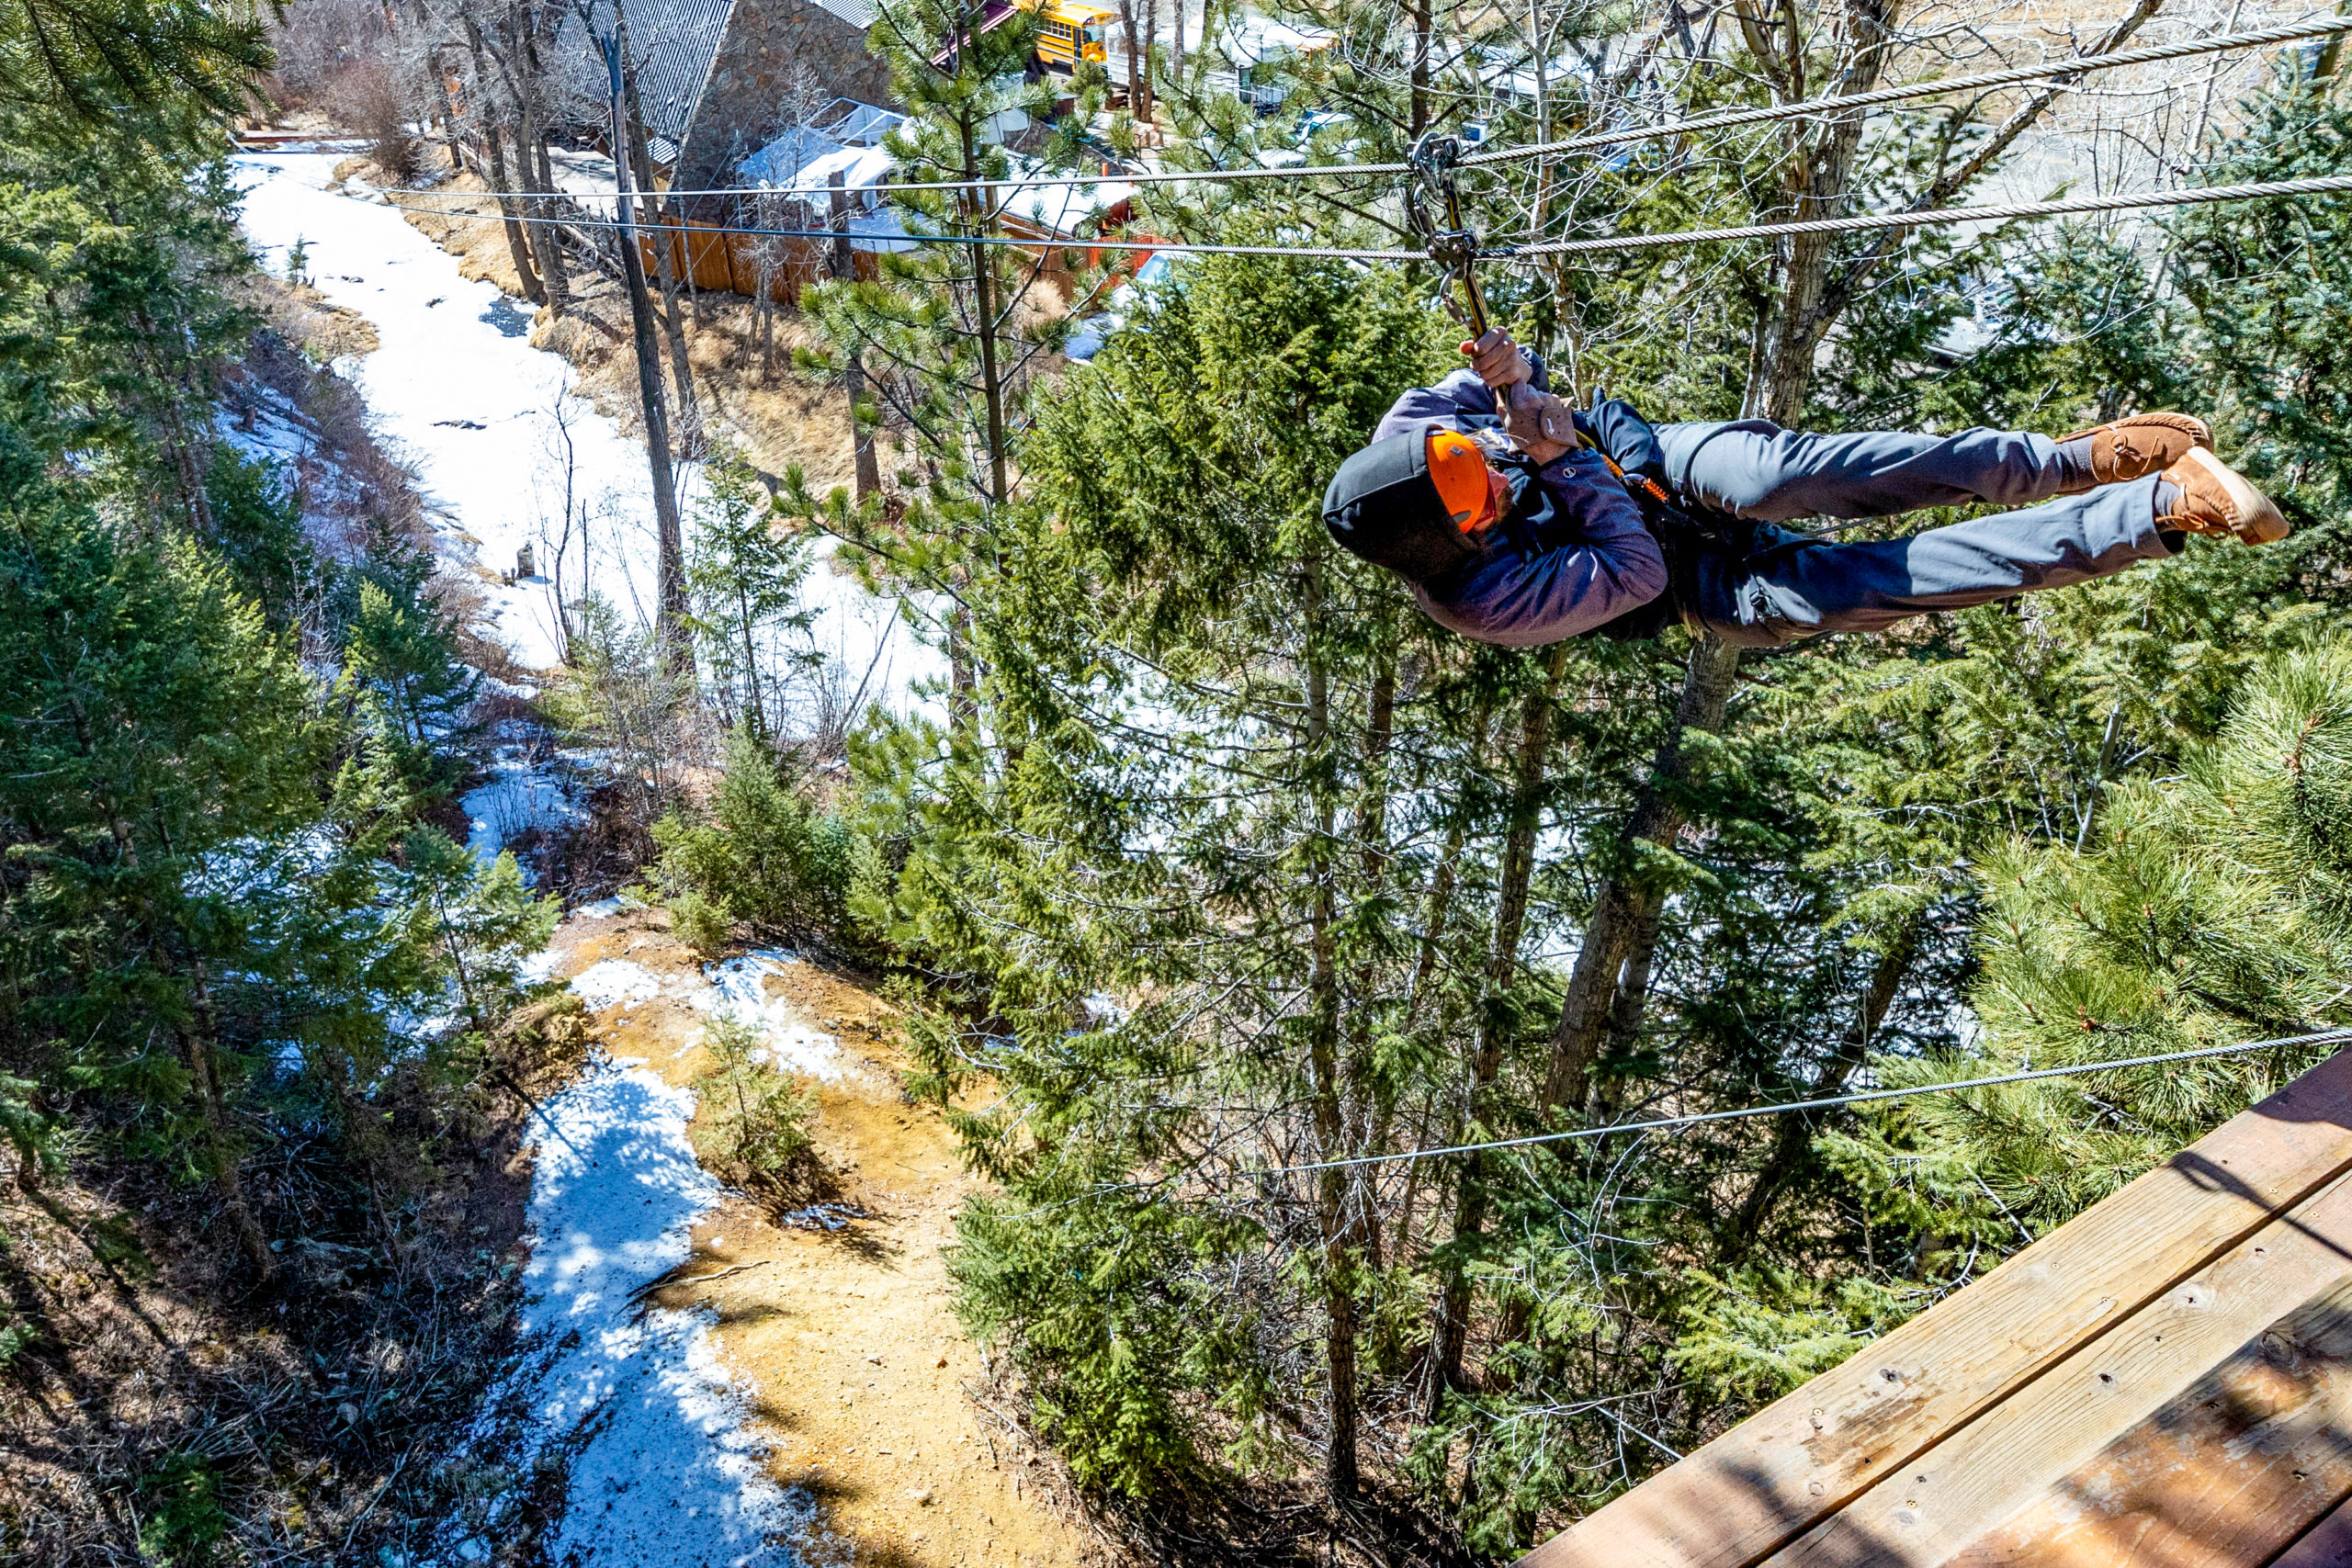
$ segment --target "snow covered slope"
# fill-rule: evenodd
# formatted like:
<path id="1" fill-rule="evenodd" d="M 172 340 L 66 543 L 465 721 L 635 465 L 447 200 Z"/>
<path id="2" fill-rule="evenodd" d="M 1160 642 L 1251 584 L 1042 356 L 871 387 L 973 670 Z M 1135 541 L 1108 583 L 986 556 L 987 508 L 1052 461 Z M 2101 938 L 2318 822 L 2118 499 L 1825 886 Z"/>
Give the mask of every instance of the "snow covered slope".
<path id="1" fill-rule="evenodd" d="M 292 245 L 303 244 L 309 276 L 331 301 L 366 316 L 379 330 L 379 348 L 338 368 L 363 391 L 380 440 L 416 468 L 450 554 L 500 577 L 514 570 L 518 548 L 530 545 L 539 571 L 548 570 L 566 513 L 588 513 L 591 585 L 628 614 L 644 614 L 654 602 L 656 545 L 644 448 L 573 392 L 572 367 L 526 341 L 530 314 L 492 284 L 464 279 L 455 260 L 363 186 L 330 189 L 339 154 L 245 154 L 234 159 L 245 194 L 243 225 L 264 267 L 282 272 Z M 820 612 L 816 645 L 834 662 L 860 673 L 881 654 L 869 692 L 895 709 L 907 705 L 913 683 L 944 671 L 935 652 L 915 642 L 890 603 L 873 600 L 850 581 L 819 569 L 803 591 Z M 558 661 L 554 585 L 542 575 L 513 583 L 484 581 L 501 636 L 522 665 L 544 669 Z M 691 470 L 681 487 L 690 506 L 701 489 Z M 580 592 L 576 564 L 566 593 Z"/>

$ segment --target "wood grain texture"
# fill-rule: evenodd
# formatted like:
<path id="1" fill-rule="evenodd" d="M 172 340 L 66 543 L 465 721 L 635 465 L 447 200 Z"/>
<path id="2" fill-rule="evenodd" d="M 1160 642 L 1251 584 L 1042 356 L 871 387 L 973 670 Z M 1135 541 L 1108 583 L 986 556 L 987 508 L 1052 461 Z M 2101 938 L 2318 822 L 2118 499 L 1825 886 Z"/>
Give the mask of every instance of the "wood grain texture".
<path id="1" fill-rule="evenodd" d="M 2352 1176 L 2346 1174 L 2222 1255 L 1945 1439 L 1924 1451 L 1765 1562 L 1768 1568 L 1835 1568 L 1861 1560 L 1893 1568 L 1934 1568 L 1981 1535 L 1986 1524 L 2023 1509 L 2177 1399 L 2279 1319 L 2281 1304 L 2303 1302 L 2352 1284 Z"/>
<path id="2" fill-rule="evenodd" d="M 2286 1548 L 2352 1488 L 2352 1283 L 2338 1283 L 2280 1317 L 2164 1406 L 1949 1561 L 1954 1568 L 2252 1568 Z"/>
<path id="3" fill-rule="evenodd" d="M 1663 1472 L 1521 1560 L 1522 1568 L 1748 1568 L 1851 1501 L 1857 1495 L 2201 1268 L 2352 1166 L 2352 1052 L 2338 1055 L 1932 1309 Z"/>

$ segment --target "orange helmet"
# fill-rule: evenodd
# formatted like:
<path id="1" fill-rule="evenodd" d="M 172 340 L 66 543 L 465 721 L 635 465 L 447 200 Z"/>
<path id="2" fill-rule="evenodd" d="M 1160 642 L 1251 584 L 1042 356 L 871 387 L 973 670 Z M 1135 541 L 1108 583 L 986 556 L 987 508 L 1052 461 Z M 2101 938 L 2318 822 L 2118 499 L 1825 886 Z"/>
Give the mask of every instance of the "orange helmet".
<path id="1" fill-rule="evenodd" d="M 1454 431 L 1441 429 L 1429 434 L 1427 461 L 1430 477 L 1449 515 L 1463 533 L 1470 534 L 1499 515 L 1494 476 L 1481 449 L 1469 438 Z"/>
<path id="2" fill-rule="evenodd" d="M 1488 546 L 1487 526 L 1510 510 L 1509 481 L 1495 474 L 1475 444 L 1451 430 L 1407 431 L 1374 441 L 1349 457 L 1330 481 L 1324 499 L 1324 521 L 1335 542 L 1361 558 L 1391 570 L 1417 583 L 1430 581 L 1481 556 Z"/>

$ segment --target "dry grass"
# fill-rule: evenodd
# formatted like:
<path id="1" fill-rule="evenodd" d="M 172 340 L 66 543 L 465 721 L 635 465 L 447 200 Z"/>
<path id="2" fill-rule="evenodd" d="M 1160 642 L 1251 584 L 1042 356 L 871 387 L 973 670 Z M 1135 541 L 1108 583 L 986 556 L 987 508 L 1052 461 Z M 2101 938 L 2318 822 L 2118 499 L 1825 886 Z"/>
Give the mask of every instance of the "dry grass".
<path id="1" fill-rule="evenodd" d="M 238 278 L 232 289 L 241 302 L 260 311 L 270 328 L 317 363 L 327 364 L 343 357 L 368 354 L 380 345 L 374 325 L 356 312 L 336 305 L 308 283 L 289 282 L 255 272 Z"/>

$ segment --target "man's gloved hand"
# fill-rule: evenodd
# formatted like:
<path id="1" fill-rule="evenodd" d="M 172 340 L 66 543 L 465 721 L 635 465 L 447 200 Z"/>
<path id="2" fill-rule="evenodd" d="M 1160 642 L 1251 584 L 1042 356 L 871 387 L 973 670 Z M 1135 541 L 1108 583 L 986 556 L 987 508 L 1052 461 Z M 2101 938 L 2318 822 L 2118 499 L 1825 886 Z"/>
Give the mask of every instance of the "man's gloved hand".
<path id="1" fill-rule="evenodd" d="M 1471 358 L 1473 368 L 1487 386 L 1498 389 L 1532 380 L 1532 366 L 1513 340 L 1499 328 L 1493 328 L 1473 342 L 1464 342 L 1460 351 Z"/>
<path id="2" fill-rule="evenodd" d="M 1569 406 L 1560 399 L 1521 384 L 1508 389 L 1502 420 L 1504 432 L 1517 447 L 1539 463 L 1546 463 L 1579 445 Z"/>
<path id="3" fill-rule="evenodd" d="M 1519 449 L 1539 463 L 1547 463 L 1579 444 L 1567 404 L 1551 394 L 1536 392 L 1529 384 L 1533 368 L 1517 344 L 1499 328 L 1493 328 L 1476 341 L 1461 345 L 1481 379 L 1497 392 L 1505 433 Z"/>

